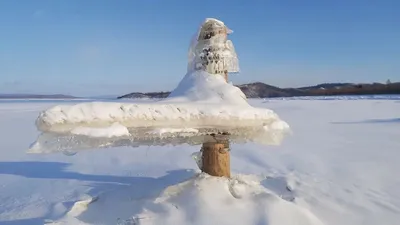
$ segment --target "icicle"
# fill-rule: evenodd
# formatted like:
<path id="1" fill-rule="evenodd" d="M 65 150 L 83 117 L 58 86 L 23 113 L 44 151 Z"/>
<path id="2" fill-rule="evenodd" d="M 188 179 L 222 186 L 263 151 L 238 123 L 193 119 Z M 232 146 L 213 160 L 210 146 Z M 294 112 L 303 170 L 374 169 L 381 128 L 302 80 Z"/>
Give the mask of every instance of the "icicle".
<path id="1" fill-rule="evenodd" d="M 202 169 L 202 151 L 197 151 L 199 152 L 195 152 L 191 154 L 191 156 L 195 161 L 197 165 L 200 170 Z"/>

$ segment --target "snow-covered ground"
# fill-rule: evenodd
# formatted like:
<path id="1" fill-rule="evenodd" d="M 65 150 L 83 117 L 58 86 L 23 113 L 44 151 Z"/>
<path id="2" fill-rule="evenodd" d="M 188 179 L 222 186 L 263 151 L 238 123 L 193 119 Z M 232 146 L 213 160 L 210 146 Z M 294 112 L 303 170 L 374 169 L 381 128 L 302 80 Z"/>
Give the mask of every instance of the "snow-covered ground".
<path id="1" fill-rule="evenodd" d="M 232 180 L 218 179 L 199 174 L 195 161 L 190 156 L 200 147 L 187 145 L 155 147 L 122 147 L 84 151 L 72 156 L 60 154 L 27 154 L 26 151 L 39 134 L 35 125 L 35 120 L 41 111 L 55 105 L 77 103 L 72 101 L 38 101 L 32 102 L 0 101 L 0 224 L 10 225 L 23 224 L 42 224 L 56 221 L 60 224 L 270 224 L 339 224 L 343 225 L 370 224 L 399 224 L 400 217 L 400 177 L 397 173 L 400 169 L 400 98 L 383 99 L 335 100 L 292 99 L 249 100 L 253 106 L 271 109 L 290 125 L 293 134 L 286 138 L 281 146 L 265 146 L 252 143 L 231 145 Z M 286 190 L 286 184 L 292 191 Z"/>

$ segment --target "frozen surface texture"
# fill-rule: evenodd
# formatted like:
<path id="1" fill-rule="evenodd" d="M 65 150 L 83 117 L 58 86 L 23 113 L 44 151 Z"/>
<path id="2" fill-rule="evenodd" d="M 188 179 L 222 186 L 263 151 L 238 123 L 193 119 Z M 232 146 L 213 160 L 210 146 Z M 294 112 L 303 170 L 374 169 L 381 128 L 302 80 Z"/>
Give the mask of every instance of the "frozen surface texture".
<path id="1" fill-rule="evenodd" d="M 61 224 L 126 224 L 135 220 L 142 224 L 155 224 L 164 216 L 170 224 L 176 221 L 175 225 L 192 224 L 220 224 L 243 225 L 291 225 L 300 222 L 304 224 L 351 225 L 397 224 L 400 219 L 400 177 L 395 173 L 400 170 L 399 158 L 400 100 L 372 99 L 368 100 L 292 100 L 288 101 L 271 100 L 267 102 L 250 100 L 251 105 L 261 108 L 265 107 L 273 110 L 289 123 L 293 132 L 280 146 L 265 146 L 251 143 L 231 145 L 231 169 L 238 181 L 210 180 L 206 177 L 195 178 L 198 168 L 190 154 L 199 151 L 199 146 L 184 145 L 156 147 L 148 146 L 133 148 L 129 146 L 80 152 L 72 156 L 60 154 L 26 154 L 25 149 L 38 133 L 32 122 L 42 110 L 61 104 L 61 102 L 0 103 L 0 159 L 0 224 L 20 225 L 43 224 L 57 221 Z M 254 174 L 254 178 L 242 174 Z"/>

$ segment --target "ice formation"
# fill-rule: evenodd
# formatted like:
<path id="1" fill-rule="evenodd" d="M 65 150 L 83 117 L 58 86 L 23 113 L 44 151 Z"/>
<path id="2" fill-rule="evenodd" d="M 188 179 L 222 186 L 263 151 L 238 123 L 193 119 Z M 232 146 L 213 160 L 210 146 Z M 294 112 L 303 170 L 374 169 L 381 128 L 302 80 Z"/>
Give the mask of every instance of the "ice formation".
<path id="1" fill-rule="evenodd" d="M 178 127 L 185 126 L 190 128 L 203 127 L 236 127 L 259 126 L 272 123 L 280 120 L 277 114 L 268 109 L 254 108 L 249 105 L 215 104 L 196 104 L 192 103 L 170 104 L 162 104 L 158 103 L 150 104 L 137 104 L 110 102 L 92 102 L 90 103 L 81 103 L 73 105 L 59 105 L 42 112 L 37 119 L 36 124 L 38 129 L 43 132 L 52 132 L 63 133 L 70 132 L 77 127 L 105 127 L 117 122 L 124 126 L 129 128 L 152 127 L 158 128 L 167 127 Z"/>
<path id="2" fill-rule="evenodd" d="M 197 32 L 192 39 L 188 56 L 188 73 L 199 70 L 206 71 L 211 74 L 224 74 L 228 73 L 239 72 L 239 64 L 236 52 L 232 42 L 228 39 L 228 35 L 232 32 L 222 21 L 212 18 L 207 18 L 202 24 Z"/>
<path id="3" fill-rule="evenodd" d="M 232 44 L 226 37 L 231 32 L 222 21 L 214 19 L 206 19 L 199 29 L 192 44 L 189 49 L 188 70 L 182 80 L 165 100 L 144 104 L 138 104 L 115 102 L 94 102 L 55 106 L 40 113 L 36 121 L 37 129 L 44 133 L 39 138 L 31 151 L 37 152 L 42 148 L 48 150 L 52 148 L 59 149 L 83 148 L 111 146 L 117 146 L 129 143 L 136 145 L 144 144 L 149 145 L 153 144 L 180 143 L 184 141 L 197 144 L 201 143 L 201 137 L 210 133 L 221 131 L 230 133 L 230 140 L 241 142 L 247 140 L 267 144 L 275 144 L 282 139 L 282 133 L 286 133 L 289 129 L 288 125 L 283 121 L 271 110 L 263 108 L 254 108 L 248 103 L 246 97 L 242 91 L 227 81 L 227 72 L 238 72 L 239 68 L 237 56 Z M 164 132 L 165 129 L 174 130 L 183 128 L 201 130 L 197 133 L 179 132 Z M 112 138 L 114 141 L 100 141 L 99 138 Z M 48 141 L 49 136 L 53 136 L 58 141 Z M 97 140 L 82 139 L 82 136 L 94 138 Z M 119 135 L 120 139 L 116 139 Z"/>
<path id="4" fill-rule="evenodd" d="M 252 127 L 243 127 L 203 128 L 194 129 L 192 128 L 185 128 L 181 130 L 178 128 L 135 128 L 129 130 L 129 136 L 115 136 L 107 138 L 83 135 L 72 135 L 67 133 L 57 134 L 59 133 L 45 132 L 41 133 L 35 142 L 31 146 L 28 153 L 47 153 L 62 152 L 68 155 L 73 154 L 75 150 L 80 150 L 98 148 L 129 146 L 133 147 L 146 146 L 153 146 L 176 145 L 186 144 L 191 145 L 199 145 L 203 144 L 207 137 L 211 134 L 216 134 L 222 129 L 230 133 L 229 137 L 230 143 L 240 143 L 253 142 L 266 145 L 279 145 L 287 134 L 289 129 L 281 129 L 275 130 L 271 129 L 265 130 L 269 126 L 259 127 L 256 126 Z M 198 129 L 198 133 L 193 131 Z"/>
<path id="5" fill-rule="evenodd" d="M 81 135 L 86 136 L 98 138 L 107 138 L 125 136 L 129 136 L 130 134 L 127 128 L 117 122 L 110 125 L 112 126 L 102 128 L 98 128 L 81 126 L 76 127 L 71 130 L 71 134 L 77 135 Z"/>
<path id="6" fill-rule="evenodd" d="M 179 133 L 177 134 L 191 135 L 196 134 L 200 131 L 198 129 L 190 128 L 162 128 L 160 129 L 153 129 L 147 132 L 146 133 L 146 134 L 151 135 L 159 135 L 161 136 L 167 134 L 174 134 Z"/>

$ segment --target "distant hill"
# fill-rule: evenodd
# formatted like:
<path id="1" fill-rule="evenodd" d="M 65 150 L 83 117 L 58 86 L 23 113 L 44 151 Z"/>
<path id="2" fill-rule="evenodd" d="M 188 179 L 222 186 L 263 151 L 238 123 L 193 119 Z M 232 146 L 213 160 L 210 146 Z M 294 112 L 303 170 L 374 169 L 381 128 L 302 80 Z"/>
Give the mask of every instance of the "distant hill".
<path id="1" fill-rule="evenodd" d="M 355 84 L 349 83 L 322 83 L 324 84 L 319 84 L 314 86 L 302 87 L 297 89 L 302 90 L 309 90 L 322 89 L 326 89 L 339 88 L 345 86 L 350 86 Z"/>
<path id="2" fill-rule="evenodd" d="M 400 82 L 395 83 L 386 84 L 378 83 L 368 83 L 354 84 L 350 84 L 339 86 L 335 86 L 331 88 L 326 88 L 310 89 L 306 90 L 307 96 L 323 96 L 346 95 L 369 95 L 392 94 L 400 94 Z"/>
<path id="3" fill-rule="evenodd" d="M 77 97 L 68 95 L 56 94 L 49 95 L 39 94 L 0 94 L 0 99 L 75 99 L 79 97 Z"/>
<path id="4" fill-rule="evenodd" d="M 171 93 L 169 92 L 152 92 L 146 93 L 138 92 L 135 92 L 120 96 L 119 95 L 118 99 L 125 98 L 166 98 Z"/>
<path id="5" fill-rule="evenodd" d="M 308 96 L 326 96 L 349 95 L 369 95 L 392 94 L 400 94 L 400 82 L 384 84 L 380 83 L 363 83 L 359 84 L 347 83 L 326 83 L 313 86 L 294 88 L 281 88 L 260 82 L 237 85 L 248 98 L 262 98 L 285 97 Z M 0 94 L 0 99 L 78 99 L 79 97 L 69 95 L 55 94 L 51 95 L 37 94 Z M 166 98 L 171 93 L 167 91 L 162 92 L 150 92 L 146 93 L 140 92 L 134 92 L 117 97 L 118 99 L 127 98 Z M 107 99 L 115 99 L 115 97 L 107 96 Z M 96 98 L 106 98 L 106 96 Z"/>
<path id="6" fill-rule="evenodd" d="M 281 88 L 260 82 L 238 85 L 237 85 L 248 98 L 261 98 L 284 97 L 307 96 L 323 96 L 346 95 L 367 95 L 390 94 L 400 94 L 400 82 L 387 84 L 375 83 L 358 84 L 348 83 L 326 83 L 313 86 L 294 88 Z M 137 92 L 131 93 L 118 97 L 119 99 L 124 98 L 166 98 L 171 92 L 151 92 L 147 93 Z"/>
<path id="7" fill-rule="evenodd" d="M 260 82 L 254 82 L 256 83 L 251 83 L 247 84 L 237 85 L 247 97 L 248 98 L 262 98 L 281 97 L 288 97 L 302 95 L 303 93 L 304 92 L 298 89 L 284 89 L 270 85 Z"/>

